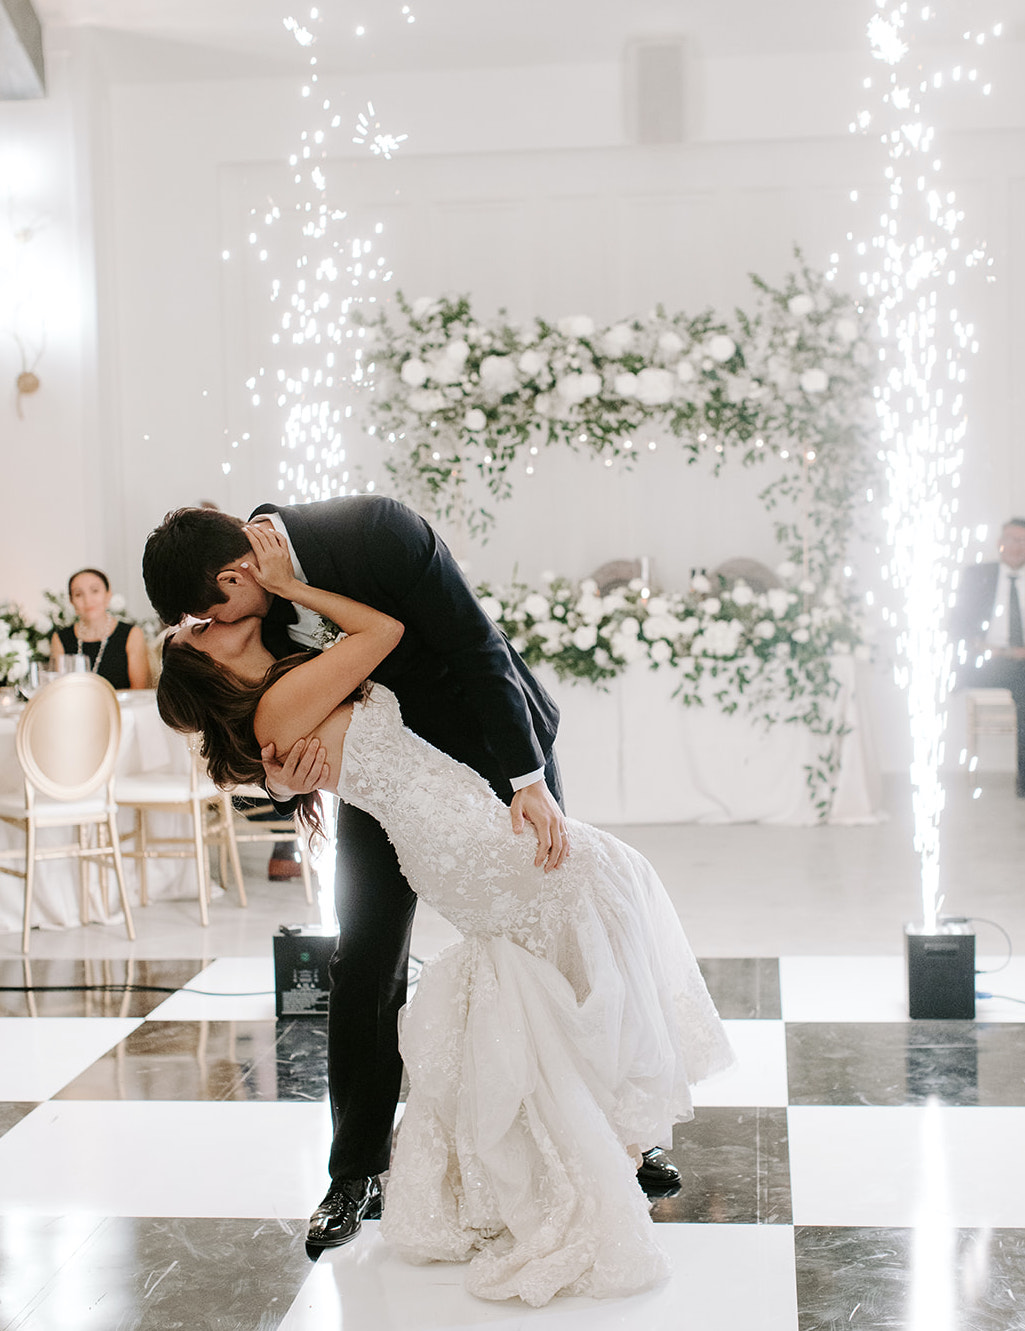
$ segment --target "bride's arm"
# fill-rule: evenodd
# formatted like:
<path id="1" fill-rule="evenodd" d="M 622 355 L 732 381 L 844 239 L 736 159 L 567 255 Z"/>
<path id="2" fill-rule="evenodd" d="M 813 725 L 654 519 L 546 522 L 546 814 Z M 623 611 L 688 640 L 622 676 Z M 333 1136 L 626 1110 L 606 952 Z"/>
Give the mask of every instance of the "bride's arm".
<path id="1" fill-rule="evenodd" d="M 295 578 L 284 538 L 267 524 L 255 524 L 246 528 L 255 556 L 249 567 L 256 581 L 268 591 L 306 607 L 334 622 L 347 636 L 311 660 L 291 670 L 274 683 L 261 698 L 254 720 L 255 735 L 261 746 L 274 742 L 279 752 L 284 752 L 297 740 L 308 735 L 348 697 L 399 642 L 405 629 L 399 621 L 351 598 L 313 588 Z"/>

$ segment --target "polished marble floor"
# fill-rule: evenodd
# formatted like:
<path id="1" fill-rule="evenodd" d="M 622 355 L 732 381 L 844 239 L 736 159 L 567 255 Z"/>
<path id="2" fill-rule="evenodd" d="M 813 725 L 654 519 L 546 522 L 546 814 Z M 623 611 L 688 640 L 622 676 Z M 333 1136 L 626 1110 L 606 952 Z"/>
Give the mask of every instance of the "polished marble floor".
<path id="1" fill-rule="evenodd" d="M 310 1265 L 304 1250 L 305 1217 L 323 1190 L 328 1133 L 322 1019 L 274 1017 L 271 937 L 279 924 L 310 918 L 295 885 L 266 885 L 253 862 L 250 909 L 215 901 L 209 931 L 199 929 L 191 902 L 163 902 L 138 912 L 139 941 L 130 947 L 116 925 L 36 934 L 27 967 L 11 935 L 0 936 L 0 1331 L 435 1331 L 488 1326 L 687 1331 L 1025 1331 L 1025 958 L 982 978 L 976 1021 L 908 1021 L 901 945 L 903 920 L 916 914 L 900 843 L 907 832 L 904 797 L 896 791 L 886 823 L 864 828 L 651 828 L 622 830 L 655 860 L 687 925 L 739 1058 L 734 1071 L 699 1088 L 694 1122 L 677 1129 L 673 1153 L 685 1180 L 678 1195 L 657 1200 L 652 1214 L 675 1269 L 670 1281 L 646 1295 L 605 1304 L 568 1298 L 540 1311 L 482 1303 L 465 1294 L 458 1266 L 408 1267 L 387 1250 L 372 1222 L 355 1243 Z M 981 801 L 952 788 L 949 857 L 965 884 L 948 889 L 950 909 L 1000 923 L 1016 944 L 1025 936 L 1025 893 L 1021 893 L 1025 808 L 995 778 Z M 417 922 L 415 950 L 429 957 L 452 933 L 426 910 Z M 998 930 L 979 924 L 980 967 L 1004 963 Z"/>

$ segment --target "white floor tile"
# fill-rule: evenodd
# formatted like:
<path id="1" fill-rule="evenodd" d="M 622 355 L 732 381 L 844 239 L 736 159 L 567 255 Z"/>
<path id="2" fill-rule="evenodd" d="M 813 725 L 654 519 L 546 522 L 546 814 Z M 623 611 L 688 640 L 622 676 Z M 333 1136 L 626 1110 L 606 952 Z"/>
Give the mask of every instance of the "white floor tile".
<path id="1" fill-rule="evenodd" d="M 228 957 L 217 960 L 196 975 L 183 990 L 171 996 L 149 1014 L 149 1020 L 273 1020 L 275 1016 L 275 984 L 273 958 L 266 957 Z M 215 991 L 213 996 L 201 993 L 190 993 L 189 990 Z"/>
<path id="2" fill-rule="evenodd" d="M 1025 1108 L 984 1107 L 956 1108 L 927 1105 L 910 1107 L 791 1107 L 788 1112 L 793 1212 L 794 1224 L 825 1226 L 918 1226 L 941 1221 L 953 1227 L 1025 1227 Z"/>
<path id="3" fill-rule="evenodd" d="M 292 1218 L 307 1217 L 326 1190 L 331 1118 L 326 1104 L 267 1102 L 145 1102 L 53 1101 L 39 1106 L 0 1138 L 0 1171 L 4 1210 L 50 1215 L 84 1212 L 102 1215 Z"/>
<path id="4" fill-rule="evenodd" d="M 488 1326 L 500 1326 L 506 1331 L 640 1331 L 753 1331 L 797 1331 L 793 1236 L 790 1227 L 662 1224 L 657 1235 L 673 1259 L 674 1275 L 658 1289 L 626 1299 L 602 1301 L 561 1297 L 542 1310 L 528 1309 L 518 1302 L 488 1303 L 465 1293 L 462 1266 L 447 1264 L 411 1266 L 388 1250 L 375 1225 L 368 1225 L 354 1244 L 322 1256 L 279 1327 L 279 1331 L 342 1331 L 373 1326 L 374 1331 L 469 1331 Z"/>
<path id="5" fill-rule="evenodd" d="M 724 1024 L 737 1059 L 737 1065 L 728 1072 L 700 1084 L 694 1090 L 695 1106 L 785 1106 L 788 1102 L 785 1025 L 782 1021 L 766 1020 L 726 1020 Z"/>
<path id="6" fill-rule="evenodd" d="M 0 1101 L 29 1102 L 47 1100 L 141 1024 L 141 1019 L 131 1018 L 0 1018 Z"/>
<path id="7" fill-rule="evenodd" d="M 781 1010 L 784 1021 L 803 1022 L 896 1022 L 908 1020 L 907 989 L 903 956 L 867 956 L 841 957 L 831 956 L 780 957 Z"/>

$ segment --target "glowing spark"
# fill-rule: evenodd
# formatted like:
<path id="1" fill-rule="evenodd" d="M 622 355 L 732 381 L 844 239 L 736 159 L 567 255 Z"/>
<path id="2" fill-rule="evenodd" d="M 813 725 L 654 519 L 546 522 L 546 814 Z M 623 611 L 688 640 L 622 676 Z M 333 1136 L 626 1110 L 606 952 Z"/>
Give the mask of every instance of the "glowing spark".
<path id="1" fill-rule="evenodd" d="M 315 39 L 313 34 L 299 23 L 294 17 L 289 16 L 283 20 L 283 24 L 286 29 L 292 33 L 297 43 L 304 47 L 311 45 Z M 313 11 L 313 16 L 316 17 L 316 11 Z"/>
<path id="2" fill-rule="evenodd" d="M 381 122 L 377 119 L 372 103 L 368 102 L 365 111 L 358 112 L 352 140 L 356 144 L 362 146 L 369 143 L 370 152 L 389 160 L 408 136 L 404 134 L 396 136 L 381 131 Z"/>

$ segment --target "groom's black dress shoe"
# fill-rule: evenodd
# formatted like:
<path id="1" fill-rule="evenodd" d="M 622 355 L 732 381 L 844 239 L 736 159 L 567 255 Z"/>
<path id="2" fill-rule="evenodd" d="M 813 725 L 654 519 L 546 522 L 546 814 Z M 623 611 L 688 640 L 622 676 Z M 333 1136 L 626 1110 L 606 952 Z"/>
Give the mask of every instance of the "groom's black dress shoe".
<path id="1" fill-rule="evenodd" d="M 655 1148 L 642 1154 L 642 1163 L 637 1172 L 638 1181 L 646 1191 L 657 1190 L 666 1190 L 680 1187 L 681 1177 L 678 1169 L 660 1148 Z"/>
<path id="2" fill-rule="evenodd" d="M 381 1214 L 381 1191 L 378 1177 L 343 1180 L 333 1183 L 327 1194 L 311 1216 L 307 1237 L 307 1248 L 318 1250 L 343 1245 L 357 1236 L 363 1219 L 379 1219 Z"/>

